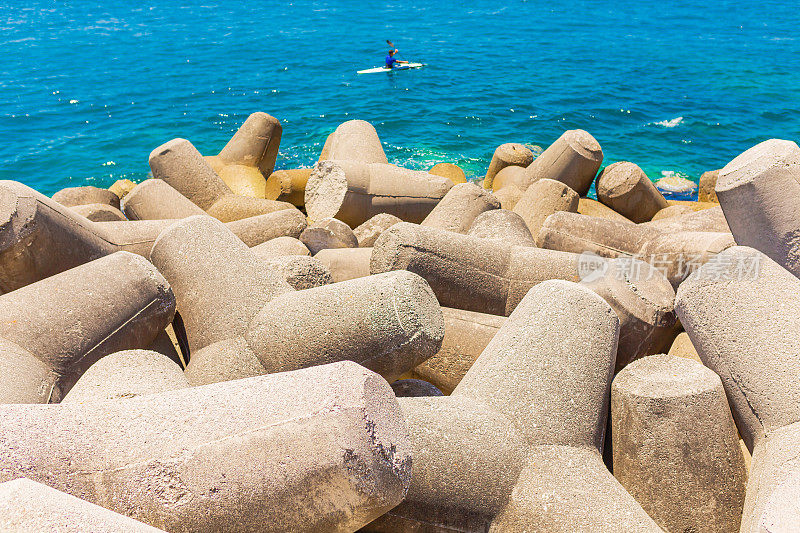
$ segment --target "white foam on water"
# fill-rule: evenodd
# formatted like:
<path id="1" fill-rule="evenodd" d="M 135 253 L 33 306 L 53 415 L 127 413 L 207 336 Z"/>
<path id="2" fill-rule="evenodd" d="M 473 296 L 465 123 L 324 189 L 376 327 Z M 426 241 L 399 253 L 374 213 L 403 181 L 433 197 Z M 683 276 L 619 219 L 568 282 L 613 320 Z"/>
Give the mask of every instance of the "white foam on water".
<path id="1" fill-rule="evenodd" d="M 652 123 L 650 124 L 662 126 L 668 128 L 673 128 L 677 126 L 683 122 L 684 117 L 680 116 L 669 120 L 665 120 Z"/>

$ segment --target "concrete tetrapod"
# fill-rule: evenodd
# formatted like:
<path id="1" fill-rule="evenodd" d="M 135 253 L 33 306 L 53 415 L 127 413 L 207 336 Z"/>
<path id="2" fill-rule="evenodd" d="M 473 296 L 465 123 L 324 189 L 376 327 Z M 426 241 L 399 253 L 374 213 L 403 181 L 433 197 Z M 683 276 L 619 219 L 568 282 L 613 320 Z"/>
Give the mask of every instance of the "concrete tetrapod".
<path id="1" fill-rule="evenodd" d="M 483 182 L 483 187 L 488 190 L 494 190 L 494 180 L 497 174 L 505 168 L 510 166 L 525 167 L 529 166 L 534 160 L 534 156 L 530 149 L 523 145 L 518 143 L 505 143 L 496 148 L 491 160 L 490 164 Z"/>
<path id="2" fill-rule="evenodd" d="M 139 256 L 125 252 L 118 252 L 0 296 L 0 377 L 0 403 L 37 403 L 58 402 L 86 370 L 103 356 L 121 350 L 147 347 L 172 320 L 175 310 L 175 299 L 167 282 L 148 261 Z"/>
<path id="3" fill-rule="evenodd" d="M 288 202 L 298 207 L 303 207 L 305 202 L 304 198 L 306 185 L 311 173 L 311 168 L 299 168 L 297 169 L 286 169 L 273 172 L 267 179 L 265 186 L 265 198 L 279 201 Z"/>
<path id="4" fill-rule="evenodd" d="M 686 276 L 717 253 L 735 244 L 729 233 L 687 231 L 667 233 L 653 227 L 623 223 L 566 212 L 558 212 L 548 217 L 537 237 L 537 245 L 546 249 L 592 254 L 610 258 L 621 257 L 633 257 L 650 263 L 664 273 L 675 288 Z"/>
<path id="5" fill-rule="evenodd" d="M 337 218 L 354 228 L 380 213 L 389 213 L 403 220 L 418 223 L 426 217 L 453 186 L 449 179 L 418 171 L 407 170 L 393 165 L 339 160 L 316 163 L 308 181 L 305 193 L 305 205 L 309 218 L 313 221 L 329 218 Z"/>
<path id="6" fill-rule="evenodd" d="M 611 384 L 611 407 L 614 475 L 645 510 L 666 531 L 719 532 L 738 531 L 741 521 L 747 473 L 736 430 L 720 377 L 698 362 L 681 357 L 654 355 L 639 360 L 622 369 Z"/>
<path id="7" fill-rule="evenodd" d="M 623 161 L 614 163 L 606 167 L 597 179 L 596 187 L 598 200 L 632 221 L 638 223 L 649 221 L 660 210 L 668 207 L 667 201 L 639 166 L 634 163 Z"/>
<path id="8" fill-rule="evenodd" d="M 117 251 L 127 251 L 147 257 L 157 236 L 174 221 L 166 220 L 111 222 L 92 222 L 21 183 L 10 181 L 0 181 L 0 290 L 8 292 Z M 304 218 L 298 210 L 285 210 L 279 212 L 248 218 L 227 223 L 229 229 L 251 246 L 282 235 L 299 235 L 306 225 Z"/>
<path id="9" fill-rule="evenodd" d="M 484 212 L 475 218 L 467 234 L 473 236 L 487 239 L 500 240 L 512 244 L 523 246 L 535 246 L 535 241 L 524 219 L 515 212 L 505 209 L 497 209 Z"/>
<path id="10" fill-rule="evenodd" d="M 326 159 L 333 160 L 347 160 L 365 163 L 378 163 L 387 164 L 388 160 L 383 149 L 380 139 L 375 129 L 369 122 L 362 120 L 350 120 L 339 125 L 326 142 Z"/>
<path id="11" fill-rule="evenodd" d="M 270 259 L 279 257 L 295 255 L 310 256 L 311 254 L 307 247 L 298 239 L 290 236 L 282 236 L 267 241 L 252 247 L 251 250 L 261 256 Z"/>
<path id="12" fill-rule="evenodd" d="M 796 332 L 800 326 L 800 280 L 762 253 L 748 247 L 733 247 L 719 254 L 682 283 L 677 293 L 676 310 L 680 319 L 705 365 L 718 374 L 722 380 L 741 436 L 753 454 L 741 528 L 741 532 L 771 531 L 759 528 L 761 520 L 789 520 L 798 523 L 798 508 L 791 505 L 773 506 L 786 483 L 790 483 L 800 461 L 800 340 Z"/>
<path id="13" fill-rule="evenodd" d="M 295 292 L 274 272 L 264 268 L 264 262 L 220 223 L 208 217 L 192 217 L 178 222 L 163 232 L 153 247 L 151 259 L 173 286 L 184 322 L 192 355 L 186 373 L 193 385 L 252 375 L 290 370 L 341 360 L 353 360 L 378 372 L 388 379 L 395 379 L 438 351 L 444 334 L 441 311 L 435 297 L 424 279 L 410 273 L 395 272 Z"/>
<path id="14" fill-rule="evenodd" d="M 581 196 L 586 196 L 603 159 L 603 153 L 599 144 L 593 136 L 584 130 L 569 130 L 565 132 L 527 167 L 528 180 L 527 186 L 542 178 L 547 178 L 563 182 L 575 191 Z"/>
<path id="15" fill-rule="evenodd" d="M 190 386 L 180 367 L 166 356 L 150 350 L 125 350 L 105 356 L 87 369 L 60 403 L 81 403 L 126 398 L 186 388 Z"/>
<path id="16" fill-rule="evenodd" d="M 796 207 L 800 201 L 800 147 L 794 142 L 776 139 L 763 142 L 745 151 L 730 162 L 720 171 L 715 191 L 737 244 L 754 248 L 762 252 L 794 274 L 800 277 L 800 219 Z"/>
<path id="17" fill-rule="evenodd" d="M 461 183 L 452 187 L 420 224 L 426 226 L 461 233 L 466 233 L 476 218 L 484 212 L 500 209 L 500 203 L 491 193 L 472 183 Z"/>
<path id="18" fill-rule="evenodd" d="M 661 219 L 670 218 L 690 214 L 696 212 L 688 206 L 682 205 L 668 205 L 668 206 L 660 210 L 653 216 L 649 222 L 655 222 Z"/>
<path id="19" fill-rule="evenodd" d="M 639 530 L 659 530 L 635 501 L 619 486 L 600 459 L 618 330 L 618 319 L 609 305 L 586 288 L 565 281 L 549 281 L 532 288 L 449 397 L 399 399 L 409 429 L 415 470 L 406 501 L 367 527 L 367 531 L 451 530 L 474 532 L 492 529 L 499 531 L 575 531 L 574 516 L 585 515 L 583 524 L 595 531 L 618 527 L 619 523 L 639 526 Z M 527 488 L 537 478 L 524 472 L 543 463 L 554 470 L 581 468 L 595 479 L 555 480 L 537 492 L 515 490 L 515 486 Z M 574 451 L 567 460 L 552 455 L 540 461 L 543 451 L 554 447 Z M 586 497 L 597 503 L 587 510 Z M 561 498 L 577 494 L 583 497 Z"/>
<path id="20" fill-rule="evenodd" d="M 371 248 L 381 233 L 393 225 L 403 221 L 396 216 L 386 213 L 382 213 L 374 216 L 357 227 L 353 231 L 357 238 L 359 247 L 367 248 Z"/>
<path id="21" fill-rule="evenodd" d="M 532 236 L 537 236 L 547 216 L 559 211 L 577 212 L 579 197 L 577 193 L 564 183 L 546 178 L 542 178 L 530 185 L 515 205 L 513 212 L 521 216 L 525 222 Z"/>
<path id="22" fill-rule="evenodd" d="M 371 273 L 404 269 L 420 275 L 427 280 L 442 306 L 497 315 L 509 315 L 532 286 L 552 278 L 578 282 L 584 258 L 578 254 L 513 245 L 498 241 L 477 238 L 401 222 L 388 230 L 376 241 L 371 261 Z M 641 356 L 657 353 L 667 347 L 676 333 L 674 329 L 675 316 L 673 310 L 674 291 L 665 277 L 644 262 L 622 259 L 603 264 L 605 276 L 585 275 L 584 283 L 592 290 L 601 295 L 619 314 L 621 325 L 621 342 L 617 359 L 622 365 Z"/>
<path id="23" fill-rule="evenodd" d="M 225 165 L 241 165 L 258 168 L 264 179 L 272 174 L 278 153 L 282 132 L 282 125 L 278 119 L 264 112 L 255 112 L 250 115 L 216 157 Z"/>
<path id="24" fill-rule="evenodd" d="M 7 532 L 22 533 L 38 533 L 46 531 L 53 533 L 81 533 L 89 531 L 96 533 L 158 533 L 163 531 L 133 519 L 80 499 L 47 486 L 24 478 L 20 478 L 0 484 L 0 530 Z"/>
<path id="25" fill-rule="evenodd" d="M 290 203 L 234 194 L 192 144 L 188 140 L 177 138 L 158 147 L 151 152 L 149 162 L 154 178 L 162 179 L 175 189 L 210 215 L 224 222 L 232 221 L 285 209 L 296 209 Z"/>
<path id="26" fill-rule="evenodd" d="M 119 400 L 63 405 L 0 405 L 4 426 L 0 441 L 0 482 L 23 476 L 149 524 L 172 531 L 353 531 L 398 504 L 406 493 L 412 471 L 406 427 L 391 389 L 384 379 L 356 364 L 344 362 L 313 368 Z M 176 409 L 176 405 L 191 405 L 192 409 Z"/>
<path id="27" fill-rule="evenodd" d="M 288 255 L 290 256 L 270 257 L 266 258 L 264 265 L 267 269 L 279 274 L 293 289 L 300 290 L 312 288 L 333 283 L 334 281 L 331 271 L 323 262 L 313 257 L 298 255 Z"/>

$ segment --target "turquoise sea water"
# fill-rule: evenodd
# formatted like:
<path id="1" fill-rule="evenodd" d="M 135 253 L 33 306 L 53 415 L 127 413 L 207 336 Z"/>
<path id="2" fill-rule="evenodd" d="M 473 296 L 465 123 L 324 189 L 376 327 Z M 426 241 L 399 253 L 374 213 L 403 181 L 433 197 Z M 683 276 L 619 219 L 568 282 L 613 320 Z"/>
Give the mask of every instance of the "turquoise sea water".
<path id="1" fill-rule="evenodd" d="M 307 166 L 315 161 L 327 133 L 342 121 L 358 117 L 375 123 L 391 161 L 417 169 L 442 161 L 457 162 L 474 176 L 484 173 L 496 145 L 510 141 L 546 146 L 568 128 L 589 130 L 603 146 L 606 165 L 619 159 L 637 162 L 653 180 L 673 171 L 696 180 L 702 171 L 720 167 L 744 149 L 771 136 L 800 140 L 800 12 L 795 1 L 708 1 L 614 2 L 591 0 L 568 2 L 474 0 L 470 2 L 373 0 L 209 2 L 186 6 L 173 2 L 59 2 L 10 0 L 0 6 L 0 178 L 20 180 L 47 193 L 72 184 L 108 185 L 119 178 L 143 179 L 148 173 L 147 156 L 154 147 L 174 137 L 187 137 L 205 154 L 215 154 L 251 111 L 262 110 L 280 118 L 285 126 L 278 168 Z M 404 58 L 428 64 L 421 70 L 365 75 L 354 71 L 382 64 L 386 38 L 394 41 Z"/>

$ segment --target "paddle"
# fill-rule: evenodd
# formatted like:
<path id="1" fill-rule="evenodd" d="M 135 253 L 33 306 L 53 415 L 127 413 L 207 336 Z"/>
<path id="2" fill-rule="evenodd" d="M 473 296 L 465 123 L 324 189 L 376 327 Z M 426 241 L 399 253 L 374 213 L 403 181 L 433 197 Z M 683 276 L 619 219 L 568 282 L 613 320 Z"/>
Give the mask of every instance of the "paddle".
<path id="1" fill-rule="evenodd" d="M 389 40 L 387 39 L 386 41 L 387 43 L 393 50 L 396 49 L 395 45 Z M 399 58 L 399 53 L 398 56 Z"/>

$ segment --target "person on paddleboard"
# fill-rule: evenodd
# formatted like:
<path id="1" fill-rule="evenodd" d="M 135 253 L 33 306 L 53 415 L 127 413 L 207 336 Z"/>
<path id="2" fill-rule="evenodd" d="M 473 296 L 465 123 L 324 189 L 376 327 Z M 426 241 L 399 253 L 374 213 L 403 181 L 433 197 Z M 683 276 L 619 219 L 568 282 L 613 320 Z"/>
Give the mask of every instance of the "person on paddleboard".
<path id="1" fill-rule="evenodd" d="M 398 60 L 393 57 L 399 52 L 397 48 L 392 48 L 394 49 L 389 50 L 385 59 L 385 66 L 384 68 L 388 69 L 392 69 L 395 63 L 400 64 L 405 64 L 409 63 L 408 61 Z"/>

